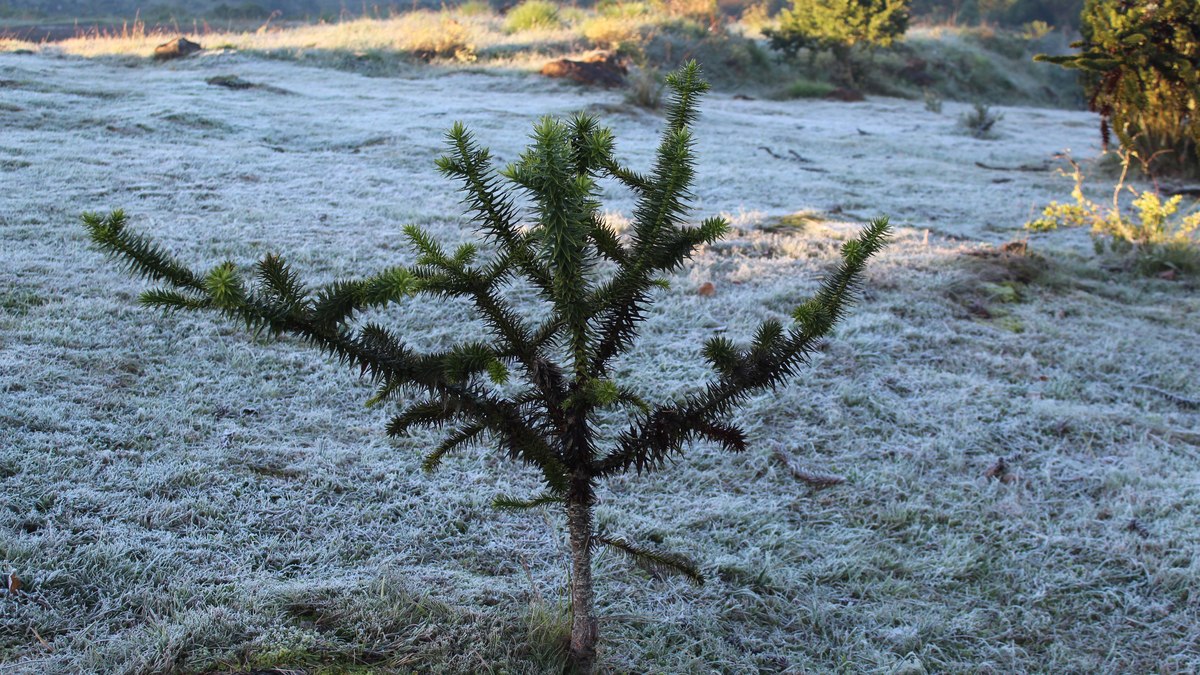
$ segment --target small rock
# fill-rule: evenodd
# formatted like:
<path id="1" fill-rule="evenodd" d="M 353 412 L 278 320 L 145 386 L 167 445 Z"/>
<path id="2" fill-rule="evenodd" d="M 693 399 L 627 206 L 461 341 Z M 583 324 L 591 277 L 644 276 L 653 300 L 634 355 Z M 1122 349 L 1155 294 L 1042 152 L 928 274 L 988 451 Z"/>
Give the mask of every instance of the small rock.
<path id="1" fill-rule="evenodd" d="M 202 46 L 183 37 L 179 38 L 157 46 L 154 51 L 154 58 L 157 60 L 169 60 L 188 56 L 192 54 L 203 50 Z"/>
<path id="2" fill-rule="evenodd" d="M 1010 471 L 1010 467 L 1005 457 L 999 457 L 984 473 L 984 478 L 998 480 L 1006 485 L 1015 482 L 1018 478 Z"/>

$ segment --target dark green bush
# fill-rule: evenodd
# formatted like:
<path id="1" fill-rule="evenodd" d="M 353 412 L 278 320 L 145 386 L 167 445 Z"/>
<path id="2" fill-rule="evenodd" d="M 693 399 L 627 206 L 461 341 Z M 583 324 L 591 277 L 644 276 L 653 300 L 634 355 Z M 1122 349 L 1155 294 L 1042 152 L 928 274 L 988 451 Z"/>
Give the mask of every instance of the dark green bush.
<path id="1" fill-rule="evenodd" d="M 1200 175 L 1200 3 L 1195 0 L 1087 0 L 1082 16 L 1082 40 L 1073 44 L 1080 53 L 1066 56 L 1039 55 L 1035 58 L 1080 70 L 1091 109 L 1101 115 L 1101 132 L 1106 148 L 1113 133 L 1124 147 L 1148 162 L 1151 171 Z"/>

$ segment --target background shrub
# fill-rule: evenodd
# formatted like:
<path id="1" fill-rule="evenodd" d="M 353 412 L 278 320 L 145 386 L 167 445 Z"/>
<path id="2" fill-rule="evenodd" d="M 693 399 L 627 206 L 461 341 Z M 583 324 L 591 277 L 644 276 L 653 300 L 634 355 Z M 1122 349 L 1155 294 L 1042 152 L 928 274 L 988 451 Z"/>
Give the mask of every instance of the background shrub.
<path id="1" fill-rule="evenodd" d="M 855 78 L 851 51 L 856 48 L 865 49 L 890 45 L 903 36 L 907 29 L 909 20 L 909 0 L 795 0 L 792 9 L 781 12 L 779 28 L 763 31 L 769 38 L 771 47 L 793 57 L 805 48 L 811 55 L 823 51 L 833 52 L 836 62 L 842 69 L 833 76 L 851 85 Z"/>
<path id="2" fill-rule="evenodd" d="M 1037 233 L 1061 228 L 1089 227 L 1098 252 L 1108 251 L 1130 257 L 1134 268 L 1144 273 L 1195 274 L 1200 268 L 1200 211 L 1182 212 L 1182 194 L 1164 199 L 1158 191 L 1140 191 L 1126 183 L 1131 166 L 1139 158 L 1134 151 L 1124 150 L 1121 154 L 1121 173 L 1113 190 L 1111 204 L 1097 203 L 1086 197 L 1083 192 L 1084 174 L 1080 164 L 1069 156 L 1064 159 L 1072 168 L 1071 172 L 1060 172 L 1074 180 L 1071 203 L 1052 202 L 1044 208 L 1041 217 L 1026 223 L 1026 228 Z"/>
<path id="3" fill-rule="evenodd" d="M 1124 147 L 1139 154 L 1151 171 L 1200 175 L 1200 4 L 1194 0 L 1088 0 L 1082 14 L 1082 40 L 1073 44 L 1081 52 L 1067 56 L 1038 55 L 1037 59 L 1080 70 L 1091 110 L 1101 114 L 1101 134 L 1107 147 L 1114 132 Z"/>
<path id="4" fill-rule="evenodd" d="M 562 23 L 557 4 L 541 0 L 526 0 L 511 9 L 507 14 L 506 27 L 510 32 L 519 32 L 529 30 L 542 30 L 560 27 Z"/>

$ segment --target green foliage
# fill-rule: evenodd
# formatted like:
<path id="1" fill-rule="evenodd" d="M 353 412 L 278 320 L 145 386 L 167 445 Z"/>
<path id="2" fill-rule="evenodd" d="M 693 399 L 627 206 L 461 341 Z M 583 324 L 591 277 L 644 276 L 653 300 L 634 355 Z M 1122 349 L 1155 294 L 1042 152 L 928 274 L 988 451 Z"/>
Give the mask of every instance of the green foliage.
<path id="1" fill-rule="evenodd" d="M 972 110 L 963 114 L 959 118 L 959 125 L 973 137 L 979 139 L 987 140 L 996 138 L 994 128 L 999 121 L 1003 119 L 1003 114 L 992 111 L 986 104 L 975 103 Z"/>
<path id="2" fill-rule="evenodd" d="M 1019 34 L 1022 39 L 1031 42 L 1036 42 L 1042 40 L 1053 32 L 1054 27 L 1048 23 L 1042 20 L 1034 20 L 1021 26 Z"/>
<path id="3" fill-rule="evenodd" d="M 1164 200 L 1156 191 L 1139 191 L 1125 183 L 1133 159 L 1138 157 L 1130 150 L 1122 155 L 1122 173 L 1114 187 L 1111 204 L 1103 205 L 1088 199 L 1083 192 L 1084 174 L 1079 164 L 1070 157 L 1065 158 L 1072 168 L 1071 173 L 1061 172 L 1074 180 L 1071 203 L 1052 202 L 1044 208 L 1041 218 L 1028 222 L 1025 227 L 1031 231 L 1044 232 L 1064 227 L 1089 227 L 1098 249 L 1133 256 L 1137 268 L 1146 273 L 1170 271 L 1193 273 L 1200 268 L 1200 210 L 1186 215 L 1179 214 L 1183 197 L 1179 194 Z M 1122 204 L 1122 196 L 1128 200 L 1128 207 Z"/>
<path id="4" fill-rule="evenodd" d="M 781 12 L 779 28 L 765 31 L 770 40 L 771 47 L 793 56 L 801 49 L 841 52 L 857 46 L 865 47 L 888 46 L 903 36 L 908 27 L 909 13 L 909 0 L 795 0 L 792 9 Z"/>
<path id="5" fill-rule="evenodd" d="M 1076 26 L 1084 0 L 913 0 L 913 14 L 928 23 L 979 24 L 1016 27 L 1035 22 L 1053 26 Z"/>
<path id="6" fill-rule="evenodd" d="M 448 132 L 448 153 L 436 162 L 441 173 L 457 182 L 484 246 L 465 245 L 450 253 L 418 226 L 404 228 L 416 263 L 311 290 L 279 256 L 268 255 L 247 273 L 227 261 L 204 273 L 190 270 L 148 239 L 127 230 L 124 212 L 83 216 L 93 242 L 133 272 L 164 285 L 141 295 L 142 304 L 167 310 L 212 310 L 268 334 L 294 334 L 364 374 L 379 386 L 371 404 L 395 403 L 400 409 L 386 427 L 392 437 L 422 426 L 447 430 L 443 442 L 426 456 L 424 467 L 432 471 L 456 450 L 475 443 L 534 469 L 544 487 L 536 498 L 499 497 L 495 505 L 512 510 L 565 503 L 573 554 L 573 653 L 585 671 L 590 663 L 586 642 L 591 608 L 590 551 L 594 544 L 605 544 L 659 571 L 676 571 L 698 580 L 699 570 L 683 558 L 591 531 L 591 512 L 595 483 L 628 471 L 646 472 L 664 468 L 695 442 L 711 442 L 734 452 L 746 449 L 746 434 L 728 420 L 735 407 L 757 392 L 780 385 L 805 365 L 853 301 L 868 259 L 883 247 L 889 229 L 885 219 L 874 221 L 842 248 L 842 259 L 815 296 L 796 309 L 793 322 L 765 321 L 747 346 L 716 336 L 701 349 L 715 371 L 709 382 L 686 395 L 653 405 L 613 378 L 613 360 L 632 347 L 663 277 L 680 269 L 698 247 L 719 240 L 729 228 L 721 217 L 687 224 L 694 170 L 692 126 L 698 116 L 697 101 L 707 88 L 694 61 L 665 79 L 673 94 L 666 111 L 666 125 L 651 171 L 640 174 L 615 159 L 613 133 L 585 113 L 565 121 L 545 118 L 535 125 L 532 145 L 512 164 L 497 173 L 488 153 L 460 123 Z M 401 304 L 416 293 L 466 300 L 488 327 L 488 337 L 421 354 L 388 328 L 358 320 L 368 310 Z M 612 179 L 638 196 L 628 237 L 620 237 L 600 218 L 599 179 Z M 506 289 L 519 282 L 530 287 L 546 311 L 525 311 L 510 302 Z M 598 416 L 625 413 L 629 424 L 617 432 L 601 436 Z M 532 205 L 527 215 L 517 207 L 519 197 Z"/>
<path id="7" fill-rule="evenodd" d="M 934 89 L 926 89 L 923 93 L 924 106 L 926 110 L 935 114 L 941 114 L 943 110 L 943 101 L 940 95 Z"/>
<path id="8" fill-rule="evenodd" d="M 826 82 L 801 77 L 795 80 L 784 88 L 782 92 L 782 96 L 789 99 L 808 98 L 821 98 L 827 96 L 835 90 L 834 86 Z"/>
<path id="9" fill-rule="evenodd" d="M 606 546 L 626 556 L 641 566 L 659 574 L 676 574 L 681 575 L 698 585 L 703 585 L 704 577 L 700 570 L 688 559 L 678 554 L 663 552 L 631 543 L 621 537 L 610 537 L 598 533 L 592 538 L 596 544 Z"/>
<path id="10" fill-rule="evenodd" d="M 470 17 L 491 15 L 494 11 L 490 3 L 485 0 L 467 0 L 454 7 L 456 11 L 463 16 Z"/>
<path id="11" fill-rule="evenodd" d="M 1082 40 L 1072 44 L 1081 51 L 1069 56 L 1040 55 L 1035 58 L 1080 70 L 1088 96 L 1090 109 L 1101 114 L 1101 133 L 1107 147 L 1112 131 L 1124 147 L 1145 158 L 1152 172 L 1179 172 L 1200 175 L 1200 3 L 1190 0 L 1087 0 L 1082 16 Z"/>
<path id="12" fill-rule="evenodd" d="M 557 4 L 543 0 L 525 0 L 507 12 L 505 25 L 509 32 L 518 32 L 530 30 L 541 30 L 557 28 L 562 25 L 562 21 Z"/>
<path id="13" fill-rule="evenodd" d="M 654 68 L 640 68 L 629 77 L 629 87 L 626 96 L 626 101 L 635 106 L 649 110 L 657 110 L 661 107 L 664 87 L 660 74 Z"/>
<path id="14" fill-rule="evenodd" d="M 847 85 L 856 85 L 855 52 L 870 51 L 877 47 L 888 47 L 903 36 L 907 29 L 909 18 L 909 0 L 794 0 L 792 9 L 781 12 L 778 27 L 762 31 L 768 37 L 770 47 L 794 58 L 801 50 L 808 50 L 810 65 L 817 53 L 830 51 L 833 55 L 835 68 L 831 75 L 835 80 Z"/>

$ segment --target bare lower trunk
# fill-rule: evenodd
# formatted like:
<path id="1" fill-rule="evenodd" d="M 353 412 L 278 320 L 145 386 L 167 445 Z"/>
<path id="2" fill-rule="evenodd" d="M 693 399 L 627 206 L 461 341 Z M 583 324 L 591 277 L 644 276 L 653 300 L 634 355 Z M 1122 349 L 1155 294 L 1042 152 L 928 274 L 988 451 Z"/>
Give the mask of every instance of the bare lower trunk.
<path id="1" fill-rule="evenodd" d="M 587 497 L 590 491 L 575 491 L 568 497 L 567 512 L 572 562 L 571 579 L 572 621 L 570 643 L 570 656 L 575 672 L 585 675 L 592 673 L 595 665 L 598 634 L 598 625 L 594 612 L 594 598 L 591 561 L 591 506 Z"/>

